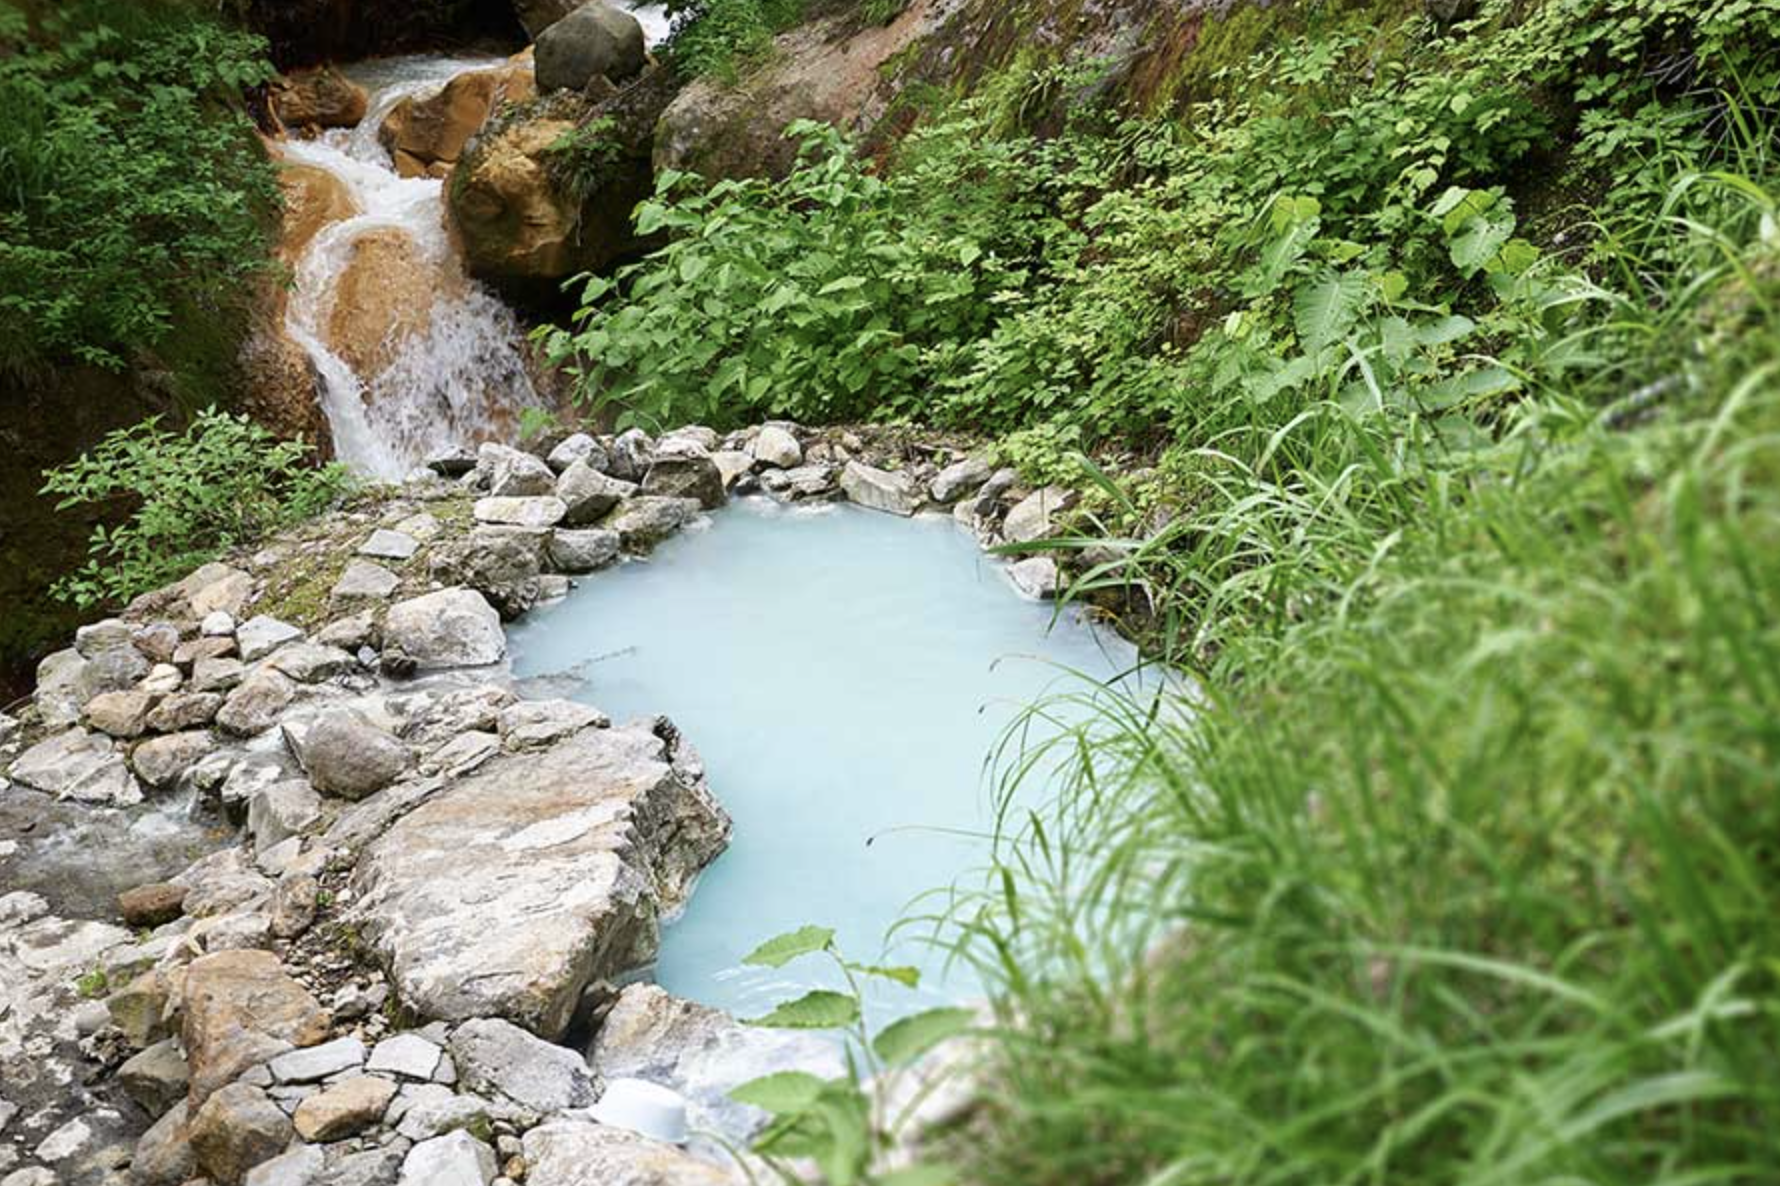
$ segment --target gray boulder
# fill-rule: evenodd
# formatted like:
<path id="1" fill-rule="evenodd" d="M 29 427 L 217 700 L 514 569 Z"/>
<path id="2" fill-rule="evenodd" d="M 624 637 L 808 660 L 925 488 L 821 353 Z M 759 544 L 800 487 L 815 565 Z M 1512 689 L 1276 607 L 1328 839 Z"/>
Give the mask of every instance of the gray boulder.
<path id="1" fill-rule="evenodd" d="M 496 1169 L 494 1151 L 462 1128 L 415 1144 L 403 1161 L 398 1186 L 487 1186 L 495 1177 Z"/>
<path id="2" fill-rule="evenodd" d="M 216 723 L 224 732 L 241 737 L 254 736 L 272 727 L 295 697 L 296 684 L 286 676 L 268 666 L 255 670 L 229 693 L 216 718 Z"/>
<path id="3" fill-rule="evenodd" d="M 555 475 L 543 460 L 529 453 L 494 443 L 484 443 L 479 447 L 475 471 L 475 483 L 493 497 L 525 497 L 549 494 L 554 486 Z"/>
<path id="4" fill-rule="evenodd" d="M 1019 591 L 1029 597 L 1041 600 L 1050 600 L 1055 598 L 1061 590 L 1061 576 L 1056 562 L 1049 557 L 1037 556 L 1018 561 L 1008 569 L 1008 575 Z"/>
<path id="5" fill-rule="evenodd" d="M 867 508 L 904 517 L 913 515 L 919 504 L 919 496 L 912 481 L 904 474 L 880 469 L 855 461 L 849 461 L 843 470 L 840 480 L 841 489 L 853 503 Z"/>
<path id="6" fill-rule="evenodd" d="M 1027 543 L 1054 535 L 1056 528 L 1055 520 L 1058 515 L 1075 505 L 1078 496 L 1066 487 L 1053 485 L 1037 490 L 1015 505 L 1008 513 L 1002 527 L 1002 536 L 1011 543 Z"/>
<path id="7" fill-rule="evenodd" d="M 568 508 L 563 500 L 553 495 L 519 497 L 500 497 L 492 496 L 478 500 L 474 505 L 473 514 L 478 523 L 534 528 L 549 528 L 563 520 Z"/>
<path id="8" fill-rule="evenodd" d="M 596 522 L 637 490 L 636 484 L 609 476 L 583 460 L 575 462 L 566 469 L 556 486 L 556 496 L 566 506 L 562 521 L 569 528 Z"/>
<path id="9" fill-rule="evenodd" d="M 322 715 L 305 732 L 295 754 L 317 791 L 353 800 L 364 798 L 395 781 L 407 767 L 411 758 L 407 745 L 351 710 L 335 710 Z"/>
<path id="10" fill-rule="evenodd" d="M 256 850 L 263 852 L 291 837 L 304 834 L 314 829 L 322 820 L 322 800 L 309 783 L 300 779 L 285 779 L 256 791 L 248 801 L 247 827 L 254 838 Z"/>
<path id="11" fill-rule="evenodd" d="M 656 952 L 660 917 L 678 908 L 694 876 L 726 845 L 730 822 L 700 781 L 687 781 L 674 767 L 668 745 L 645 725 L 582 730 L 541 752 L 502 755 L 432 796 L 363 850 L 353 880 L 365 933 L 386 964 L 401 997 L 424 1015 L 451 1020 L 504 1016 L 548 1039 L 565 1032 L 587 984 L 645 964 Z"/>
<path id="12" fill-rule="evenodd" d="M 633 552 L 646 551 L 678 531 L 699 514 L 702 506 L 696 500 L 671 497 L 639 496 L 626 501 L 603 523 L 606 529 L 618 535 L 624 548 Z"/>
<path id="13" fill-rule="evenodd" d="M 566 438 L 552 449 L 546 459 L 547 464 L 560 475 L 577 462 L 584 462 L 595 471 L 603 471 L 608 463 L 607 454 L 595 438 L 585 433 L 575 433 Z"/>
<path id="14" fill-rule="evenodd" d="M 454 1032 L 448 1045 L 463 1087 L 486 1096 L 502 1096 L 538 1114 L 547 1114 L 592 1105 L 600 1094 L 584 1058 L 573 1051 L 541 1039 L 514 1024 L 494 1017 L 467 1021 Z"/>
<path id="15" fill-rule="evenodd" d="M 930 484 L 929 493 L 935 501 L 947 504 L 953 503 L 967 494 L 982 487 L 989 480 L 992 471 L 987 461 L 978 457 L 970 457 L 943 468 Z"/>
<path id="16" fill-rule="evenodd" d="M 590 0 L 538 33 L 535 45 L 536 82 L 541 92 L 562 89 L 583 91 L 594 78 L 602 77 L 617 84 L 640 72 L 647 60 L 644 31 L 636 18 L 599 0 Z"/>
<path id="17" fill-rule="evenodd" d="M 303 637 L 304 632 L 299 628 L 267 615 L 260 615 L 241 624 L 236 631 L 236 640 L 241 656 L 245 661 L 250 662 L 270 654 L 279 647 Z"/>
<path id="18" fill-rule="evenodd" d="M 803 451 L 795 436 L 782 427 L 770 424 L 761 428 L 751 445 L 750 450 L 756 462 L 761 465 L 781 469 L 792 469 L 803 463 Z"/>
<path id="19" fill-rule="evenodd" d="M 348 565 L 332 589 L 330 596 L 335 602 L 382 601 L 390 597 L 399 586 L 400 580 L 396 574 L 381 566 L 367 561 L 354 560 Z"/>
<path id="20" fill-rule="evenodd" d="M 705 448 L 691 439 L 669 437 L 660 443 L 642 485 L 643 494 L 696 499 L 704 509 L 712 509 L 722 506 L 728 495 L 722 473 Z"/>
<path id="21" fill-rule="evenodd" d="M 615 532 L 601 529 L 559 530 L 553 533 L 547 551 L 551 565 L 560 572 L 575 574 L 592 572 L 611 564 L 617 559 L 621 549 L 620 539 Z"/>
<path id="22" fill-rule="evenodd" d="M 206 730 L 192 730 L 154 738 L 141 742 L 131 750 L 128 760 L 133 771 L 147 785 L 160 789 L 173 787 L 185 773 L 218 748 L 215 739 Z"/>
<path id="23" fill-rule="evenodd" d="M 359 547 L 358 554 L 369 557 L 396 560 L 405 560 L 412 556 L 419 547 L 419 543 L 415 538 L 400 531 L 379 528 Z"/>
<path id="24" fill-rule="evenodd" d="M 618 435 L 614 440 L 609 455 L 609 465 L 606 472 L 619 479 L 632 482 L 640 482 L 649 469 L 654 451 L 654 442 L 641 429 L 631 428 Z"/>
<path id="25" fill-rule="evenodd" d="M 399 648 L 422 669 L 479 666 L 499 662 L 506 654 L 506 643 L 498 613 L 481 594 L 466 588 L 451 588 L 400 602 L 390 608 L 384 627 L 385 645 Z"/>
<path id="26" fill-rule="evenodd" d="M 433 574 L 437 580 L 472 588 L 486 597 L 504 619 L 522 616 L 539 600 L 541 593 L 540 578 L 548 532 L 523 527 L 482 525 L 451 547 L 439 550 L 433 559 Z"/>

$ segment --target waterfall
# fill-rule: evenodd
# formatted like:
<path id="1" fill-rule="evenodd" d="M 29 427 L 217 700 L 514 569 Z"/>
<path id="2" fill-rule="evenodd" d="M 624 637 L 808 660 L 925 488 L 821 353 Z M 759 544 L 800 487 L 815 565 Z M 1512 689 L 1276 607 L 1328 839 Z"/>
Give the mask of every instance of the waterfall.
<path id="1" fill-rule="evenodd" d="M 370 92 L 369 112 L 356 128 L 330 131 L 313 140 L 290 140 L 279 146 L 285 160 L 321 169 L 336 178 L 350 195 L 358 212 L 321 228 L 294 266 L 295 284 L 287 306 L 286 332 L 312 359 L 338 458 L 356 471 L 374 478 L 398 479 L 431 454 L 443 448 L 514 436 L 523 410 L 545 406 L 526 369 L 522 329 L 513 314 L 494 294 L 468 276 L 446 229 L 443 180 L 400 177 L 378 135 L 386 118 L 404 99 L 426 97 L 460 74 L 503 67 L 503 58 L 409 56 L 361 63 L 347 71 Z M 426 270 L 434 282 L 424 289 L 431 302 L 386 336 L 374 361 L 353 367 L 332 333 L 344 279 L 370 234 L 401 244 L 407 262 Z M 667 36 L 670 22 L 662 3 L 619 3 L 639 20 L 651 46 Z"/>

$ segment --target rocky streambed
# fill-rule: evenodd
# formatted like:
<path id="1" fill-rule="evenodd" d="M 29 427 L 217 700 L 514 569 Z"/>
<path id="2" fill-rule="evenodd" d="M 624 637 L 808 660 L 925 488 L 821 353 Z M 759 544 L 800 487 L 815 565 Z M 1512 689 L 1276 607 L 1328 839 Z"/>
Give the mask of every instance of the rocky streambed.
<path id="1" fill-rule="evenodd" d="M 726 1099 L 729 1087 L 770 1069 L 838 1070 L 833 1046 L 753 1028 L 642 981 L 669 919 L 728 840 L 730 825 L 690 740 L 664 717 L 615 722 L 583 703 L 521 697 L 507 669 L 504 624 L 600 569 L 641 554 L 743 491 L 794 501 L 843 499 L 886 513 L 946 512 L 988 541 L 1037 539 L 1073 497 L 1061 488 L 1030 490 L 967 453 L 887 434 L 813 433 L 778 423 L 723 437 L 708 430 L 569 437 L 543 456 L 495 445 L 433 459 L 426 470 L 268 544 L 142 598 L 44 661 L 35 698 L 0 733 L 0 1181 L 9 1186 L 73 1183 L 501 1183 L 739 1181 L 739 1168 L 709 1147 L 678 1148 L 595 1122 L 591 1113 L 608 1078 L 646 1078 L 687 1095 L 694 1125 L 741 1140 L 763 1117 Z M 1014 564 L 1011 577 L 1034 597 L 1054 594 L 1062 576 L 1050 558 Z M 132 837 L 143 819 L 183 819 L 180 844 L 157 850 Z"/>

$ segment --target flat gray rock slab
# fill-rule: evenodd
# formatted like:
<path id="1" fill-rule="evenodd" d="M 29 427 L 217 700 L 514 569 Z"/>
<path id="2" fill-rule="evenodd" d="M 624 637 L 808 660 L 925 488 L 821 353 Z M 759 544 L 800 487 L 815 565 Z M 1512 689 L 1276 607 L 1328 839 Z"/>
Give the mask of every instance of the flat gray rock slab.
<path id="1" fill-rule="evenodd" d="M 281 1083 L 304 1083 L 315 1082 L 342 1071 L 358 1069 L 366 1059 L 366 1048 L 359 1038 L 348 1036 L 314 1046 L 290 1051 L 272 1059 L 269 1066 L 275 1080 Z"/>
<path id="2" fill-rule="evenodd" d="M 657 952 L 660 917 L 681 905 L 692 878 L 726 845 L 730 821 L 701 782 L 687 782 L 671 763 L 667 745 L 643 724 L 614 729 L 586 728 L 541 751 L 501 755 L 427 799 L 363 851 L 354 874 L 358 922 L 390 970 L 402 999 L 423 1015 L 442 1019 L 507 1018 L 548 1039 L 564 1033 L 586 984 L 642 966 Z"/>
<path id="3" fill-rule="evenodd" d="M 363 561 L 353 561 L 347 567 L 331 591 L 331 597 L 341 601 L 366 600 L 384 600 L 391 596 L 399 585 L 400 581 L 396 575 L 379 565 Z"/>
<path id="4" fill-rule="evenodd" d="M 413 537 L 400 531 L 378 528 L 358 549 L 359 554 L 367 557 L 396 560 L 405 560 L 413 556 L 419 546 L 419 541 Z"/>
<path id="5" fill-rule="evenodd" d="M 236 642 L 242 658 L 248 662 L 264 657 L 286 643 L 302 638 L 304 633 L 300 628 L 266 615 L 259 615 L 238 626 L 236 632 Z"/>
<path id="6" fill-rule="evenodd" d="M 421 1081 L 431 1080 L 437 1068 L 443 1052 L 440 1046 L 415 1033 L 403 1033 L 378 1042 L 364 1068 L 372 1072 L 386 1072 Z"/>

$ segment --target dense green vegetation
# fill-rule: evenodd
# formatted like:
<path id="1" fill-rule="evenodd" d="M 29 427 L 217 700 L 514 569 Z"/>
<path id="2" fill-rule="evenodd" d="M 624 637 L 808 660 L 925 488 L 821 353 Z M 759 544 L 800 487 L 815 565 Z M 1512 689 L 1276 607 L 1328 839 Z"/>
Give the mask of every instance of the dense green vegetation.
<path id="1" fill-rule="evenodd" d="M 234 546 L 252 542 L 277 527 L 316 515 L 337 499 L 350 485 L 346 470 L 337 464 L 314 467 L 307 444 L 280 440 L 251 420 L 210 409 L 199 414 L 182 434 L 162 427 L 159 416 L 110 434 L 92 450 L 47 474 L 43 493 L 59 497 L 56 509 L 123 504 L 129 517 L 93 528 L 87 565 L 56 583 L 55 595 L 83 607 L 120 602 L 181 577 Z"/>
<path id="2" fill-rule="evenodd" d="M 241 90 L 271 76 L 262 40 L 218 24 L 205 6 L 170 0 L 129 4 L 78 0 L 52 6 L 0 5 L 0 231 L 0 353 L 12 367 L 73 361 L 120 368 L 132 352 L 161 345 L 178 319 L 203 320 L 239 300 L 243 278 L 268 264 L 268 215 L 277 201 L 272 169 L 254 139 L 238 98 Z"/>
<path id="3" fill-rule="evenodd" d="M 667 8 L 675 23 L 667 51 L 677 70 L 687 77 L 710 75 L 732 81 L 767 50 L 774 35 L 794 27 L 807 16 L 838 9 L 854 12 L 862 20 L 879 24 L 888 22 L 902 11 L 908 0 L 747 0 L 668 0 Z"/>
<path id="4" fill-rule="evenodd" d="M 989 893 L 958 895 L 941 920 L 995 983 L 1002 1019 L 987 1107 L 952 1150 L 967 1179 L 995 1183 L 1768 1182 L 1780 1176 L 1780 861 L 1780 561 L 1780 172 L 1773 129 L 1780 75 L 1771 11 L 1754 2 L 1551 0 L 1487 4 L 1468 24 L 1299 13 L 1300 39 L 1242 33 L 1256 50 L 1197 74 L 1168 115 L 1136 119 L 1091 103 L 1093 73 L 1020 63 L 966 101 L 938 106 L 882 171 L 866 166 L 830 131 L 802 126 L 803 166 L 782 183 L 665 178 L 640 220 L 672 239 L 634 269 L 585 283 L 582 318 L 552 346 L 579 366 L 586 400 L 666 420 L 906 418 L 1012 434 L 1003 451 L 1036 478 L 1066 477 L 1092 489 L 1079 534 L 1043 546 L 1092 556 L 1075 595 L 1136 588 L 1155 644 L 1202 689 L 1141 706 L 1095 696 L 1096 718 L 1042 753 L 1011 738 L 997 765 L 1005 784 L 1070 771 L 1049 810 L 1005 823 Z"/>

